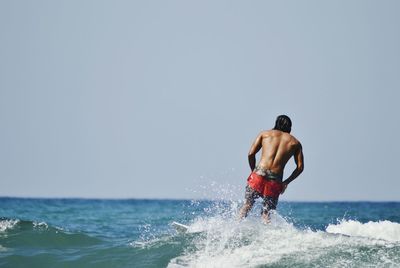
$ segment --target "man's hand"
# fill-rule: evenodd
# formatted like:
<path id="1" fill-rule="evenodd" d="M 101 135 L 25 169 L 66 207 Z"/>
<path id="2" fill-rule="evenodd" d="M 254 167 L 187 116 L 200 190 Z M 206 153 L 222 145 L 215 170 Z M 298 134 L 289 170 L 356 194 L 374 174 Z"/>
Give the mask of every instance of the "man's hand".
<path id="1" fill-rule="evenodd" d="M 280 194 L 282 195 L 285 191 L 288 185 L 288 183 L 283 182 L 282 185 L 283 186 L 282 190 Z"/>

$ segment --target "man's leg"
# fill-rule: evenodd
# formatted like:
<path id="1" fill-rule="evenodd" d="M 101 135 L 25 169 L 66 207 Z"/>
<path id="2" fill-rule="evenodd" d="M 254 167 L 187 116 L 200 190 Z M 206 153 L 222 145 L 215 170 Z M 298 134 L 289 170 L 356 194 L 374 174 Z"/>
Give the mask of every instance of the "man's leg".
<path id="1" fill-rule="evenodd" d="M 240 208 L 239 217 L 241 219 L 246 218 L 249 211 L 250 211 L 254 204 L 255 200 L 258 196 L 258 193 L 247 185 L 246 187 L 245 196 L 245 202 L 241 209 Z"/>
<path id="2" fill-rule="evenodd" d="M 262 218 L 265 224 L 270 222 L 270 212 L 271 210 L 275 210 L 278 202 L 278 199 L 277 199 L 270 197 L 264 197 L 263 199 Z"/>

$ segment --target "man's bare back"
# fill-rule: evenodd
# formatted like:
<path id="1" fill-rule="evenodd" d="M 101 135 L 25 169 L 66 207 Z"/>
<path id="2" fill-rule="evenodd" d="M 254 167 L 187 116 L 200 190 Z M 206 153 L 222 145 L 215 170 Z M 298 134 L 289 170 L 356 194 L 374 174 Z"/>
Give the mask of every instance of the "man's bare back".
<path id="1" fill-rule="evenodd" d="M 282 115 L 277 117 L 274 129 L 266 131 L 262 131 L 257 137 L 253 143 L 248 154 L 249 164 L 252 172 L 249 177 L 245 195 L 245 203 L 240 212 L 240 218 L 246 217 L 258 196 L 263 198 L 263 207 L 262 214 L 265 221 L 268 221 L 270 209 L 275 209 L 278 202 L 279 195 L 284 192 L 288 184 L 300 175 L 304 168 L 304 163 L 302 147 L 299 141 L 290 134 L 291 128 L 291 121 L 289 117 Z M 282 180 L 284 169 L 287 163 L 293 155 L 296 164 L 296 168 L 286 180 Z M 261 159 L 256 167 L 256 153 L 261 150 Z"/>
<path id="2" fill-rule="evenodd" d="M 266 170 L 269 170 L 273 172 L 282 176 L 284 168 L 290 158 L 294 155 L 295 161 L 303 166 L 302 162 L 303 162 L 302 150 L 300 142 L 294 137 L 290 134 L 282 131 L 276 130 L 271 130 L 267 131 L 264 131 L 259 134 L 253 143 L 248 154 L 249 162 L 251 170 L 255 170 L 256 164 L 255 154 L 261 149 L 261 156 L 258 166 Z"/>

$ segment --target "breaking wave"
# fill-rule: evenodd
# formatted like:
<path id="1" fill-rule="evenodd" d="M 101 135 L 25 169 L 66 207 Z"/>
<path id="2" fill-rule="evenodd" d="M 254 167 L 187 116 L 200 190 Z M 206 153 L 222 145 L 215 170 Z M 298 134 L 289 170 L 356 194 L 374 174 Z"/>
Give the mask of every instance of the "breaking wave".
<path id="1" fill-rule="evenodd" d="M 348 266 L 357 267 L 369 266 L 380 267 L 398 267 L 400 263 L 400 247 L 399 238 L 400 224 L 387 221 L 365 224 L 355 221 L 345 221 L 335 225 L 329 225 L 325 230 L 299 229 L 276 213 L 271 216 L 271 223 L 266 225 L 259 218 L 253 217 L 240 222 L 236 219 L 218 216 L 199 218 L 189 224 L 188 233 L 197 235 L 192 241 L 192 245 L 186 249 L 182 255 L 171 260 L 168 267 L 293 267 L 344 267 Z"/>
<path id="2" fill-rule="evenodd" d="M 366 223 L 362 223 L 358 221 L 350 220 L 346 220 L 348 221 L 343 221 L 336 225 L 330 225 L 325 229 L 329 233 L 338 234 L 342 234 L 350 236 L 355 236 L 368 238 L 375 239 L 381 239 L 393 242 L 400 242 L 400 224 L 385 220 L 376 222 L 371 221 Z"/>
<path id="3" fill-rule="evenodd" d="M 4 248 L 11 248 L 17 245 L 23 245 L 27 247 L 42 248 L 62 248 L 74 246 L 89 246 L 94 245 L 100 242 L 100 239 L 78 232 L 69 232 L 58 227 L 49 226 L 48 223 L 25 220 L 1 218 L 0 221 L 0 238 L 5 238 L 12 236 L 13 240 L 7 239 L 2 246 Z"/>

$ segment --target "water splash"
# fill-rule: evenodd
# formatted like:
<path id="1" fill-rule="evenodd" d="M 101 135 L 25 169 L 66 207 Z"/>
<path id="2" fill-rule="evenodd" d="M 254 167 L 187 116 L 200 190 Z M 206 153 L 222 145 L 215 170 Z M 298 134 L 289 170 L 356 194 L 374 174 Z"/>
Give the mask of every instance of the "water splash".
<path id="1" fill-rule="evenodd" d="M 359 267 L 369 265 L 391 267 L 400 265 L 400 257 L 397 253 L 400 249 L 400 244 L 387 241 L 378 239 L 374 239 L 357 236 L 353 238 L 352 234 L 343 235 L 346 223 L 335 227 L 343 232 L 332 233 L 334 226 L 329 226 L 326 233 L 321 230 L 315 231 L 308 228 L 300 229 L 295 227 L 292 223 L 275 212 L 271 213 L 271 220 L 270 224 L 264 224 L 259 216 L 251 216 L 241 222 L 237 218 L 237 208 L 238 204 L 215 202 L 213 206 L 205 209 L 207 213 L 190 222 L 188 232 L 197 235 L 192 241 L 192 245 L 182 255 L 170 260 L 168 267 L 246 267 L 269 266 L 287 267 L 294 266 L 317 267 L 341 267 L 355 264 Z M 379 228 L 394 226 L 397 232 L 397 224 L 389 222 L 381 222 Z M 360 224 L 366 229 L 368 225 L 352 222 L 351 225 Z M 377 232 L 377 226 L 373 230 Z"/>
<path id="2" fill-rule="evenodd" d="M 13 219 L 0 219 L 0 232 L 4 232 L 8 230 L 13 229 L 19 222 L 19 220 Z"/>
<path id="3" fill-rule="evenodd" d="M 400 224 L 385 220 L 385 221 L 372 222 L 362 223 L 358 221 L 350 220 L 345 220 L 336 225 L 330 224 L 326 229 L 327 233 L 342 234 L 352 236 L 356 236 L 369 238 L 376 239 L 382 239 L 393 242 L 400 242 Z"/>

